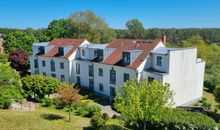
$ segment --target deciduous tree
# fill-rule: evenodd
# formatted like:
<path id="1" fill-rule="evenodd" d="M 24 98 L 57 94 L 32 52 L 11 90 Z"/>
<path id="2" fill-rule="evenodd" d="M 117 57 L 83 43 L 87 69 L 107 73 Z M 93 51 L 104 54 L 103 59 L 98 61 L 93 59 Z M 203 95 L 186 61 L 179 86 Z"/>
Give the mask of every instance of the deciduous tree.
<path id="1" fill-rule="evenodd" d="M 158 81 L 152 81 L 151 83 L 147 83 L 147 81 L 145 80 L 139 83 L 138 83 L 137 79 L 133 79 L 128 81 L 122 86 L 120 93 L 117 89 L 116 91 L 115 104 L 117 110 L 121 112 L 123 119 L 128 122 L 133 122 L 137 123 L 141 121 L 144 125 L 146 130 L 146 122 L 151 121 L 158 121 L 161 113 L 166 112 L 171 107 L 173 103 L 172 99 L 173 93 L 169 88 L 169 84 L 164 84 Z"/>
<path id="2" fill-rule="evenodd" d="M 139 38 L 143 38 L 144 34 L 144 28 L 141 22 L 137 19 L 133 19 L 129 20 L 126 24 L 126 26 L 128 30 L 128 32 L 130 36 L 130 38 L 135 38 L 135 39 Z"/>
<path id="3" fill-rule="evenodd" d="M 78 102 L 80 97 L 79 96 L 79 91 L 78 89 L 73 87 L 73 85 L 62 84 L 62 85 L 59 90 L 57 94 L 57 100 L 61 102 L 65 105 L 68 106 L 69 110 L 69 123 L 71 120 L 71 105 L 74 103 Z"/>

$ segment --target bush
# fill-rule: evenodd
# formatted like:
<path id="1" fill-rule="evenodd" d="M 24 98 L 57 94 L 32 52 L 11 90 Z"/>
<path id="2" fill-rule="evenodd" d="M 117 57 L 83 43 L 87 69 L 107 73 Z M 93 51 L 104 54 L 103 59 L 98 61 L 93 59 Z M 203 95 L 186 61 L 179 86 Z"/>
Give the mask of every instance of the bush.
<path id="1" fill-rule="evenodd" d="M 112 119 L 119 119 L 121 117 L 119 115 L 115 115 L 115 113 L 112 117 Z"/>
<path id="2" fill-rule="evenodd" d="M 108 114 L 107 113 L 103 113 L 103 115 L 102 116 L 105 121 L 109 120 L 110 118 Z"/>
<path id="3" fill-rule="evenodd" d="M 54 103 L 54 99 L 48 98 L 44 98 L 42 101 L 42 106 L 48 107 L 53 105 Z"/>
<path id="4" fill-rule="evenodd" d="M 203 97 L 201 101 L 203 107 L 207 108 L 208 109 L 212 108 L 211 107 L 211 103 L 209 103 L 207 99 L 204 97 Z"/>
<path id="5" fill-rule="evenodd" d="M 0 86 L 0 109 L 6 109 L 10 108 L 11 105 L 13 101 L 17 100 L 21 100 L 22 98 L 22 97 L 19 91 L 16 87 L 12 86 L 13 87 L 6 87 Z"/>
<path id="6" fill-rule="evenodd" d="M 99 113 L 94 113 L 94 114 L 91 119 L 90 123 L 93 128 L 95 129 L 99 129 L 104 126 L 105 126 L 106 121 L 103 119 L 101 114 Z"/>
<path id="7" fill-rule="evenodd" d="M 73 104 L 72 107 L 78 115 L 85 117 L 92 117 L 93 114 L 97 112 L 98 113 L 102 112 L 101 111 L 101 108 L 97 105 L 89 105 L 82 103 L 75 103 L 77 104 Z"/>
<path id="8" fill-rule="evenodd" d="M 188 129 L 195 130 L 214 130 L 216 125 L 215 121 L 211 118 L 205 115 L 198 113 L 189 112 L 181 109 L 174 109 L 170 112 L 167 112 L 161 115 L 160 120 L 159 122 L 148 122 L 151 130 L 163 130 L 167 129 L 172 130 L 190 130 Z"/>

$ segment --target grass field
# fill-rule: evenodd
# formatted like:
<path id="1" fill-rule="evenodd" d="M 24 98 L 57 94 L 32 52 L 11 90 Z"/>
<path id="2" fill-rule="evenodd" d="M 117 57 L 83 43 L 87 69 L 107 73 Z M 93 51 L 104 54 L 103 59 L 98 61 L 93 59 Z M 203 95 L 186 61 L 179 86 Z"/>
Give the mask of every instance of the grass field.
<path id="1" fill-rule="evenodd" d="M 203 92 L 203 96 L 207 99 L 210 104 L 211 102 L 212 107 L 211 108 L 213 111 L 215 108 L 216 107 L 220 104 L 216 101 L 214 96 L 213 93 L 207 92 L 209 91 L 204 90 Z M 219 110 L 219 112 L 220 112 L 220 111 Z"/>
<path id="2" fill-rule="evenodd" d="M 86 118 L 72 115 L 72 120 L 71 122 L 67 122 L 68 118 L 68 113 L 64 111 L 51 108 L 45 108 L 41 107 L 34 111 L 29 111 L 9 110 L 4 110 L 0 109 L 0 130 L 84 130 L 84 129 L 88 130 L 90 125 L 90 118 Z M 119 122 L 116 120 L 111 120 L 106 123 L 108 124 L 114 124 Z M 51 115 L 52 114 L 62 119 L 54 120 L 50 117 Z"/>

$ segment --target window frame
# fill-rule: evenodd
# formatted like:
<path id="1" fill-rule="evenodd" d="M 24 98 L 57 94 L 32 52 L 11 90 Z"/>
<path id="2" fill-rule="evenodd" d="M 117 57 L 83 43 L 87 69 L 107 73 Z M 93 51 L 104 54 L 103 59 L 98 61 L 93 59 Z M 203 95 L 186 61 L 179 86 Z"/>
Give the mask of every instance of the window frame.
<path id="1" fill-rule="evenodd" d="M 76 63 L 76 74 L 80 74 L 80 64 L 78 63 Z"/>
<path id="2" fill-rule="evenodd" d="M 116 83 L 116 71 L 112 68 L 110 71 L 110 84 L 111 84 L 115 85 Z"/>
<path id="3" fill-rule="evenodd" d="M 42 60 L 42 67 L 45 67 L 46 65 L 46 61 L 44 60 Z"/>
<path id="4" fill-rule="evenodd" d="M 104 87 L 102 83 L 99 83 L 99 91 L 104 92 Z"/>
<path id="5" fill-rule="evenodd" d="M 103 69 L 101 68 L 99 68 L 99 76 L 103 77 Z"/>
<path id="6" fill-rule="evenodd" d="M 128 73 L 124 73 L 123 76 L 123 81 L 126 82 L 128 82 L 126 81 L 130 79 L 130 75 Z"/>
<path id="7" fill-rule="evenodd" d="M 60 62 L 60 69 L 64 69 L 64 63 L 62 62 Z"/>
<path id="8" fill-rule="evenodd" d="M 157 56 L 156 65 L 161 67 L 162 65 L 162 56 Z"/>

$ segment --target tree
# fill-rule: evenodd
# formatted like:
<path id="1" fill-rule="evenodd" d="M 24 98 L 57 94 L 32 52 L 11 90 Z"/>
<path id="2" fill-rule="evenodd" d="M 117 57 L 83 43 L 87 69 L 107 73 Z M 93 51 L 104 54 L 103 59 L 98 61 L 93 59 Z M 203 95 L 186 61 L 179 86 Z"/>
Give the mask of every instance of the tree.
<path id="1" fill-rule="evenodd" d="M 9 63 L 0 63 L 0 108 L 6 109 L 10 107 L 11 103 L 15 100 L 21 100 L 22 98 L 21 94 L 20 93 L 20 89 L 21 85 L 20 81 L 20 77 L 19 73 L 15 71 L 15 70 L 11 68 Z"/>
<path id="2" fill-rule="evenodd" d="M 21 75 L 22 76 L 28 75 L 27 74 L 29 67 L 29 57 L 28 53 L 20 51 L 21 50 L 14 50 L 16 51 L 12 51 L 9 55 L 8 61 L 9 61 L 12 68 L 16 69 L 16 71 L 18 71 Z"/>
<path id="3" fill-rule="evenodd" d="M 131 19 L 133 20 L 129 20 L 126 24 L 126 26 L 128 30 L 128 32 L 130 36 L 130 38 L 135 38 L 135 39 L 139 38 L 143 38 L 144 32 L 144 28 L 141 22 L 137 19 Z"/>
<path id="4" fill-rule="evenodd" d="M 62 84 L 62 85 L 57 93 L 57 100 L 64 104 L 64 105 L 68 106 L 69 112 L 69 123 L 71 120 L 71 105 L 74 103 L 78 102 L 80 97 L 79 96 L 79 91 L 78 89 L 73 87 L 72 85 Z"/>
<path id="5" fill-rule="evenodd" d="M 50 77 L 46 77 L 42 75 L 30 75 L 32 76 L 27 76 L 23 78 L 22 79 L 22 91 L 26 98 L 27 97 L 32 97 L 33 94 L 35 99 L 36 97 L 41 98 L 41 99 L 45 97 L 45 95 L 48 95 L 57 92 L 60 84 L 59 85 L 59 81 L 57 79 Z"/>
<path id="6" fill-rule="evenodd" d="M 106 120 L 102 117 L 101 113 L 94 113 L 94 114 L 91 119 L 90 122 L 91 126 L 93 126 L 93 128 L 98 130 L 99 129 L 104 126 L 105 126 Z"/>
<path id="7" fill-rule="evenodd" d="M 69 32 L 70 34 L 70 30 L 71 30 L 75 31 L 72 28 L 75 26 L 72 26 L 72 21 L 69 19 L 61 19 L 59 20 L 54 20 L 51 22 L 50 23 L 48 26 L 47 32 L 47 36 L 50 37 L 50 41 L 51 40 L 55 38 L 66 38 L 70 37 Z"/>
<path id="8" fill-rule="evenodd" d="M 4 42 L 3 47 L 4 47 L 6 51 L 10 52 L 14 50 L 15 50 L 19 49 L 18 50 L 31 52 L 32 50 L 32 43 L 36 42 L 36 38 L 34 36 L 30 35 L 29 36 L 26 32 L 22 31 L 14 31 L 16 32 L 12 32 L 8 33 Z"/>
<path id="9" fill-rule="evenodd" d="M 169 84 L 164 84 L 158 81 L 152 81 L 151 83 L 147 83 L 147 81 L 145 80 L 141 82 L 138 83 L 137 79 L 134 79 L 127 81 L 122 87 L 120 92 L 116 89 L 115 105 L 117 110 L 121 112 L 122 116 L 123 119 L 127 122 L 136 122 L 136 123 L 140 122 L 144 123 L 144 127 L 146 130 L 146 122 L 151 121 L 159 121 L 160 114 L 167 111 L 171 107 L 173 103 L 172 99 L 173 93 L 169 88 Z"/>
<path id="10" fill-rule="evenodd" d="M 97 16 L 91 11 L 87 11 L 83 12 L 78 12 L 71 14 L 70 18 L 75 25 L 76 25 L 77 29 L 75 33 L 74 32 L 74 37 L 79 38 L 86 38 L 90 41 L 95 42 L 108 42 L 115 38 L 115 33 L 108 25 L 104 20 L 103 18 Z"/>

